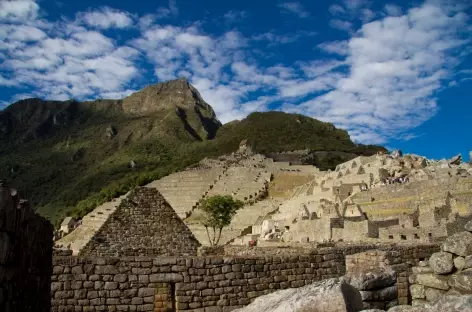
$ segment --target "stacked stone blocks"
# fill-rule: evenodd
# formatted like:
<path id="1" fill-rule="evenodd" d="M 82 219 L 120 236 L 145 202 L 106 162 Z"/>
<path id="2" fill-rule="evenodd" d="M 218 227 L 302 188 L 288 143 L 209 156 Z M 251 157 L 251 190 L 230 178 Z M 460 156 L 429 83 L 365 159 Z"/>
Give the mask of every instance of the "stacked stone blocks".
<path id="1" fill-rule="evenodd" d="M 447 295 L 463 295 L 472 293 L 472 221 L 465 225 L 466 231 L 460 232 L 448 237 L 442 245 L 442 250 L 433 254 L 429 260 L 420 262 L 418 266 L 412 268 L 414 274 L 409 277 L 411 295 L 413 300 L 413 305 L 422 306 L 437 299 Z"/>
<path id="2" fill-rule="evenodd" d="M 200 245 L 198 241 L 172 208 L 156 189 L 144 187 L 140 187 L 133 190 L 129 196 L 123 200 L 116 210 L 82 250 L 79 255 L 88 256 L 153 256 L 157 255 L 164 256 L 189 256 L 196 255 L 197 249 Z"/>
<path id="3" fill-rule="evenodd" d="M 113 258 L 55 257 L 52 288 L 52 311 L 161 311 L 226 312 L 249 304 L 257 297 L 281 289 L 300 287 L 321 280 L 344 275 L 346 271 L 345 259 L 346 255 L 366 250 L 361 246 L 339 248 L 323 248 L 312 250 L 303 254 L 281 254 L 277 256 L 231 256 L 179 257 L 127 257 Z M 390 246 L 384 248 L 398 251 L 398 261 L 408 260 L 416 265 L 419 255 L 433 252 L 436 248 L 433 244 L 423 246 L 399 247 Z"/>

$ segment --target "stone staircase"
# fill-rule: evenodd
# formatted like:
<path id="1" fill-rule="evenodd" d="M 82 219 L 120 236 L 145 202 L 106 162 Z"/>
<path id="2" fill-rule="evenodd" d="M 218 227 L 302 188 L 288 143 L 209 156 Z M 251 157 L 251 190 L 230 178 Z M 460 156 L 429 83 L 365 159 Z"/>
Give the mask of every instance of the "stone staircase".
<path id="1" fill-rule="evenodd" d="M 55 247 L 59 249 L 68 249 L 69 245 L 74 255 L 77 255 L 100 229 L 112 213 L 116 211 L 122 200 L 127 197 L 129 193 L 128 193 L 120 197 L 96 207 L 92 212 L 83 217 L 82 222 L 77 228 L 67 235 L 55 242 Z"/>

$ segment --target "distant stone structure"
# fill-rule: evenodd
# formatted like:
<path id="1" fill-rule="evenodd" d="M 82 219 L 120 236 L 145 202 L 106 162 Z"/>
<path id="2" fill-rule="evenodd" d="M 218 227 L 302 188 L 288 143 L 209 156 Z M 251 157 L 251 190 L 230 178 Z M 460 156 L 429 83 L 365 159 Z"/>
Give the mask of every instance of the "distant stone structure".
<path id="1" fill-rule="evenodd" d="M 455 157 L 453 163 L 442 160 L 437 163 L 415 155 L 404 155 L 399 151 L 395 151 L 394 155 L 378 155 L 367 157 L 362 156 L 337 166 L 336 171 L 315 173 L 315 179 L 308 183 L 294 190 L 292 197 L 281 204 L 276 212 L 268 216 L 272 225 L 269 233 L 261 230 L 262 224 L 255 224 L 246 239 L 237 240 L 239 243 L 255 239 L 264 244 L 283 242 L 301 243 L 331 241 L 405 241 L 430 242 L 440 240 L 452 234 L 466 222 L 472 218 L 472 167 L 468 164 L 459 162 L 460 157 Z"/>
<path id="2" fill-rule="evenodd" d="M 51 311 L 50 289 L 52 270 L 52 243 L 53 227 L 47 220 L 35 214 L 27 201 L 20 199 L 17 191 L 9 189 L 4 182 L 0 182 L 0 311 L 9 312 L 47 312 Z"/>
<path id="3" fill-rule="evenodd" d="M 74 228 L 76 223 L 76 220 L 72 217 L 66 217 L 62 222 L 59 230 L 63 232 L 63 234 L 67 234 L 71 232 Z"/>

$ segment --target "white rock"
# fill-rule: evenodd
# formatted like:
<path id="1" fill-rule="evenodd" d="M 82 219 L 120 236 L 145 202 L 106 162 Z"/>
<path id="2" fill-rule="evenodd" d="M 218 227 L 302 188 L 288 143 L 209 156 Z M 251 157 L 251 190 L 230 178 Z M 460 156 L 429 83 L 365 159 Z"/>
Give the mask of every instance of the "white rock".
<path id="1" fill-rule="evenodd" d="M 359 291 L 352 286 L 338 278 L 334 278 L 315 283 L 299 288 L 282 290 L 263 296 L 257 298 L 253 303 L 243 308 L 235 310 L 235 312 L 305 312 L 311 311 L 334 312 L 357 312 L 362 310 L 363 306 L 362 300 Z"/>

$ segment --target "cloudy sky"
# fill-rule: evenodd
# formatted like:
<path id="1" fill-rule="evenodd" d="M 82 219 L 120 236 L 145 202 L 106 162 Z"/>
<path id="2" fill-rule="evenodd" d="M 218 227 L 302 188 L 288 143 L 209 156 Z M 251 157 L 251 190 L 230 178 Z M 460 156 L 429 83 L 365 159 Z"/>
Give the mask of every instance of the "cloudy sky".
<path id="1" fill-rule="evenodd" d="M 471 131 L 472 109 L 472 27 L 470 2 L 466 0 L 394 1 L 363 0 L 315 1 L 241 0 L 237 1 L 195 0 L 136 0 L 130 1 L 80 0 L 24 0 L 10 1 L 0 0 L 0 108 L 26 97 L 62 100 L 70 99 L 121 98 L 147 85 L 180 77 L 187 77 L 213 107 L 222 122 L 243 118 L 253 111 L 278 110 L 300 113 L 329 122 L 347 130 L 357 142 L 379 144 L 437 158 L 452 156 L 459 152 L 465 154 L 472 149 Z"/>

